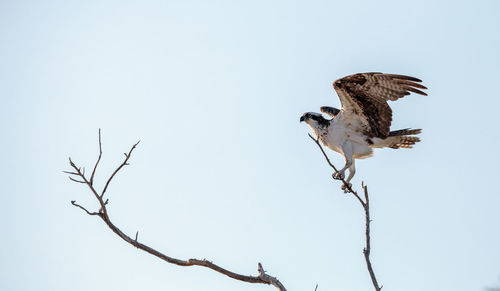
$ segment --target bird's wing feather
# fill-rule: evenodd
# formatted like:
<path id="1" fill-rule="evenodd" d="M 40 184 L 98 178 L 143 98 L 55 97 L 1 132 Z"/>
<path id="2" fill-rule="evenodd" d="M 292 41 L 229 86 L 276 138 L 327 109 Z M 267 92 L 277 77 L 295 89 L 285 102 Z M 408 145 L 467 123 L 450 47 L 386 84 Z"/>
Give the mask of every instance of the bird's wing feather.
<path id="1" fill-rule="evenodd" d="M 319 108 L 322 113 L 328 114 L 330 117 L 334 118 L 337 116 L 340 111 L 339 109 L 332 107 L 327 106 L 323 106 Z"/>
<path id="2" fill-rule="evenodd" d="M 333 84 L 334 88 L 339 96 L 342 105 L 341 109 L 348 118 L 359 120 L 364 128 L 366 134 L 371 137 L 386 138 L 389 134 L 392 117 L 392 111 L 387 103 L 387 99 L 393 101 L 408 95 L 412 92 L 423 95 L 428 95 L 419 89 L 428 89 L 424 86 L 417 83 L 422 81 L 413 77 L 401 75 L 377 73 L 362 73 L 352 75 L 336 80 Z"/>

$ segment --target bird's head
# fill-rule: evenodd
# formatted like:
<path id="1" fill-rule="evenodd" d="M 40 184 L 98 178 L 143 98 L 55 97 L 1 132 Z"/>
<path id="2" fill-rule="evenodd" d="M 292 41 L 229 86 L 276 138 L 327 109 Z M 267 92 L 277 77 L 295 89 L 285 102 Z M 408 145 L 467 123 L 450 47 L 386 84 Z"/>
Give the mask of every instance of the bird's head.
<path id="1" fill-rule="evenodd" d="M 313 112 L 305 112 L 300 118 L 300 122 L 304 122 L 309 125 L 312 129 L 319 129 L 327 127 L 330 123 L 330 120 L 325 119 L 321 114 Z"/>

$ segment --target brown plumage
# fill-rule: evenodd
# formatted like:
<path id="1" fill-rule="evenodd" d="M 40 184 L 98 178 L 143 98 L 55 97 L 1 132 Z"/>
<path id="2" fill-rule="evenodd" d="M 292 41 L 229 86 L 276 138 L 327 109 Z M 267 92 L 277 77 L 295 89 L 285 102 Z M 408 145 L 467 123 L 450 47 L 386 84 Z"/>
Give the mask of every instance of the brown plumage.
<path id="1" fill-rule="evenodd" d="M 392 137 L 391 139 L 396 139 L 394 142 L 389 145 L 389 147 L 394 149 L 403 148 L 412 148 L 412 146 L 416 143 L 420 141 L 421 140 L 417 137 L 411 136 L 399 136 L 396 138 Z"/>
<path id="2" fill-rule="evenodd" d="M 420 129 L 411 129 L 407 128 L 405 129 L 398 130 L 394 131 L 391 131 L 389 134 L 389 136 L 398 136 L 409 135 L 413 135 L 420 134 L 422 130 Z"/>
<path id="3" fill-rule="evenodd" d="M 387 101 L 394 101 L 412 93 L 427 95 L 423 90 L 427 88 L 420 84 L 421 80 L 413 77 L 393 74 L 373 73 L 358 73 L 333 81 L 333 86 L 339 96 L 341 103 L 341 109 L 325 106 L 321 107 L 321 112 L 329 115 L 332 119 L 325 119 L 321 114 L 313 112 L 306 112 L 301 116 L 300 121 L 305 122 L 310 126 L 313 132 L 323 144 L 332 150 L 337 152 L 344 156 L 346 162 L 343 168 L 334 174 L 334 178 L 344 179 L 347 168 L 350 174 L 345 181 L 349 184 L 355 172 L 355 159 L 362 159 L 372 156 L 374 148 L 410 148 L 421 139 L 413 135 L 420 134 L 421 129 L 405 129 L 390 131 L 392 119 L 392 111 Z"/>
<path id="4" fill-rule="evenodd" d="M 340 111 L 339 109 L 332 107 L 327 106 L 323 106 L 319 108 L 322 113 L 328 114 L 330 117 L 334 118 Z"/>
<path id="5" fill-rule="evenodd" d="M 340 98 L 342 105 L 342 109 L 348 113 L 360 116 L 365 127 L 365 134 L 369 137 L 385 138 L 389 136 L 392 119 L 392 111 L 387 103 L 387 99 L 393 101 L 408 95 L 412 92 L 422 95 L 428 95 L 419 89 L 427 89 L 424 85 L 418 84 L 421 80 L 413 77 L 393 74 L 373 73 L 359 73 L 342 78 L 334 82 L 333 86 Z"/>

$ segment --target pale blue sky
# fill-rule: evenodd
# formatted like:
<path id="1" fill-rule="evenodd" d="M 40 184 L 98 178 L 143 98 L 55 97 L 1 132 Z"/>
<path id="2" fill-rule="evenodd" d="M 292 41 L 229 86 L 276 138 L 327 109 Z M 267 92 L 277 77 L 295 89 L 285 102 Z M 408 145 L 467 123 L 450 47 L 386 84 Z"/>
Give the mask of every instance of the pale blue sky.
<path id="1" fill-rule="evenodd" d="M 500 75 L 500 1 L 166 1 L 0 1 L 0 105 L 2 168 L 0 264 L 0 290 L 275 290 L 269 286 L 244 284 L 203 268 L 183 268 L 162 262 L 125 244 L 98 220 L 69 205 L 73 199 L 91 208 L 97 206 L 86 187 L 69 182 L 61 170 L 68 170 L 67 156 L 89 168 L 97 156 L 97 128 L 103 129 L 104 157 L 96 178 L 99 186 L 123 158 L 123 152 L 139 139 L 141 143 L 131 160 L 131 166 L 121 171 L 108 191 L 110 216 L 128 235 L 140 230 L 139 240 L 173 257 L 206 258 L 242 274 L 255 274 L 258 261 L 290 290 L 331 290 L 372 290 L 362 255 L 364 225 L 362 209 L 354 199 L 343 194 L 315 144 L 307 136 L 309 129 L 298 121 L 303 112 L 316 110 L 323 105 L 340 106 L 330 82 L 351 73 L 370 71 L 406 74 L 422 78 L 430 96 L 410 96 L 391 104 L 394 111 L 393 130 L 406 127 L 423 128 L 422 141 L 413 150 L 377 150 L 373 158 L 358 162 L 354 184 L 357 188 L 363 179 L 369 186 L 372 205 L 372 262 L 384 290 L 430 290 L 479 291 L 498 282 L 500 271 L 500 192 L 496 184 L 498 177 L 498 79 Z M 338 153 L 329 154 L 338 166 L 344 163 Z"/>

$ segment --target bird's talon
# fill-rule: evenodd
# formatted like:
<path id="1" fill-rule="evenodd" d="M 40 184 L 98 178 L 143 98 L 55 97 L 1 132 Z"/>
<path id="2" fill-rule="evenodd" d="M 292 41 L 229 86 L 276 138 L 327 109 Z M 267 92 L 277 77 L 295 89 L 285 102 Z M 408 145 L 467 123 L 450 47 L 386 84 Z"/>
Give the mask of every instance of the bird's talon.
<path id="1" fill-rule="evenodd" d="M 341 187 L 341 189 L 345 192 L 343 193 L 348 193 L 350 188 L 352 187 L 352 184 L 350 183 L 346 184 L 343 184 Z"/>
<path id="2" fill-rule="evenodd" d="M 332 175 L 333 179 L 339 180 L 343 180 L 344 177 L 342 173 L 338 172 L 337 172 Z"/>

